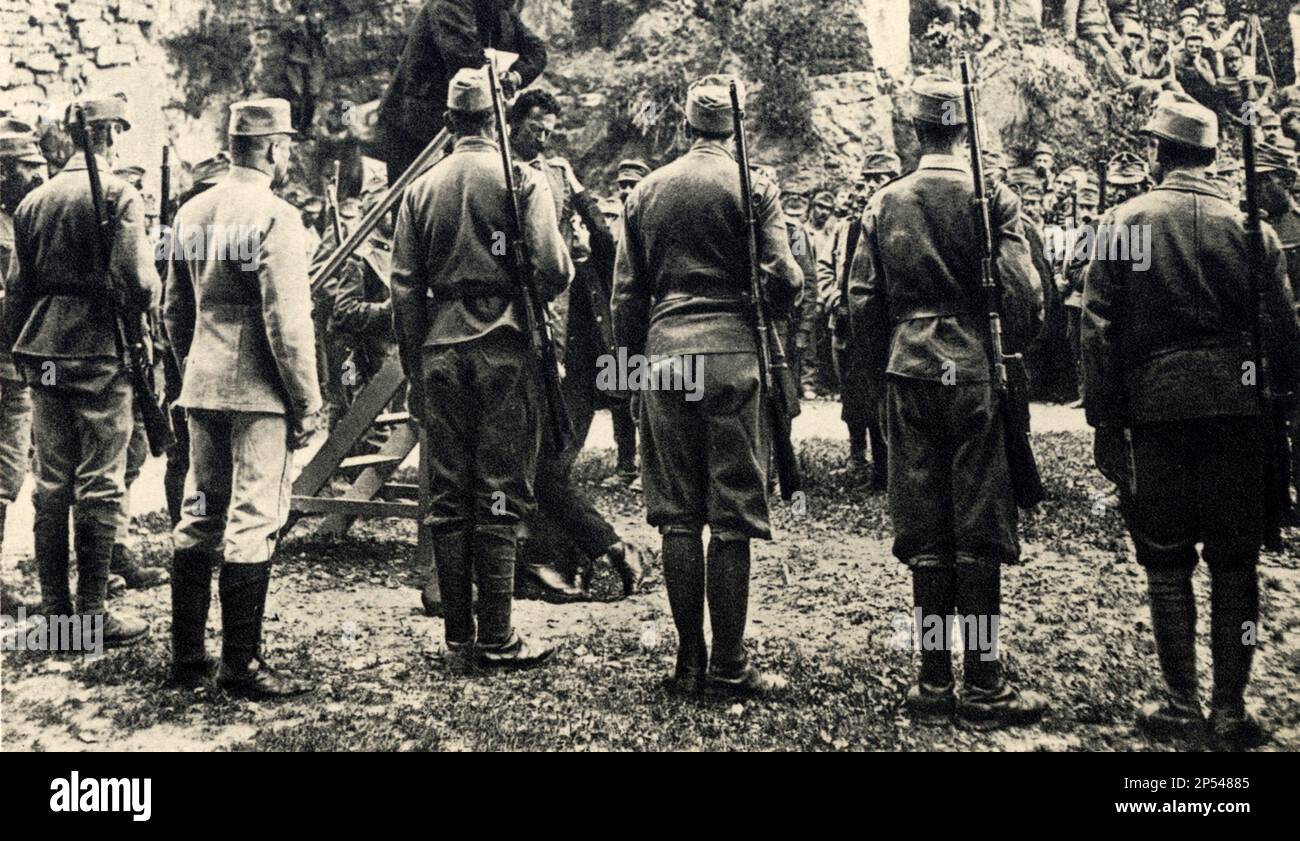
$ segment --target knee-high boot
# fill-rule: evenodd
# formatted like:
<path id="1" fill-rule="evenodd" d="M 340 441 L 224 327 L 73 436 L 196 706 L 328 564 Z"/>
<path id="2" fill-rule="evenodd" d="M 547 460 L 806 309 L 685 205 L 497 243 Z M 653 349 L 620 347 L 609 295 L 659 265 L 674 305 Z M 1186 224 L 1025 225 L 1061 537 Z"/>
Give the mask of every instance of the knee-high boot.
<path id="1" fill-rule="evenodd" d="M 222 658 L 218 681 L 221 687 L 235 694 L 256 698 L 279 698 L 301 694 L 312 690 L 312 684 L 271 667 L 261 656 L 262 627 L 271 571 L 270 562 L 248 564 L 224 562 L 221 567 L 218 586 L 222 619 Z"/>
<path id="2" fill-rule="evenodd" d="M 1196 610 L 1191 579 L 1195 557 L 1181 558 L 1175 561 L 1147 566 L 1148 589 L 1154 640 L 1166 688 L 1164 701 L 1143 705 L 1138 714 L 1138 726 L 1149 735 L 1159 739 L 1196 736 L 1203 732 L 1204 721 L 1200 709 L 1195 643 Z"/>
<path id="3" fill-rule="evenodd" d="M 473 599 L 473 571 L 470 564 L 470 542 L 468 533 L 463 530 L 451 533 L 436 535 L 433 540 L 433 549 L 438 578 L 438 594 L 442 605 L 441 614 L 444 620 L 445 639 L 450 651 L 472 649 L 476 636 Z"/>
<path id="4" fill-rule="evenodd" d="M 215 664 L 205 651 L 204 642 L 210 603 L 213 565 L 220 560 L 207 551 L 192 548 L 175 550 L 173 554 L 171 580 L 172 644 L 172 680 L 177 683 L 192 686 L 197 685 L 207 678 Z"/>
<path id="5" fill-rule="evenodd" d="M 36 511 L 34 530 L 35 551 L 42 598 L 41 610 L 46 616 L 71 615 L 73 610 L 69 579 L 70 566 L 68 508 L 61 508 L 56 511 Z"/>
<path id="6" fill-rule="evenodd" d="M 74 545 L 78 562 L 77 611 L 84 616 L 103 616 L 102 640 L 105 648 L 130 646 L 141 641 L 149 635 L 148 623 L 135 617 L 107 612 L 106 608 L 108 581 L 117 526 L 89 519 L 74 522 Z"/>
<path id="7" fill-rule="evenodd" d="M 516 633 L 512 624 L 512 607 L 517 546 L 516 537 L 494 530 L 476 529 L 471 546 L 475 575 L 478 585 L 478 640 L 475 650 L 477 664 L 484 667 L 523 668 L 541 664 L 553 653 L 552 649 L 538 646 Z"/>
<path id="8" fill-rule="evenodd" d="M 705 564 L 703 543 L 700 533 L 666 532 L 662 540 L 662 555 L 665 587 L 679 640 L 675 672 L 668 682 L 669 689 L 689 693 L 701 690 L 708 665 L 708 651 L 704 633 L 705 587 Z"/>
<path id="9" fill-rule="evenodd" d="M 750 548 L 748 539 L 721 539 L 714 534 L 710 539 L 706 566 L 707 598 L 713 638 L 713 651 L 709 666 L 709 684 L 711 689 L 726 694 L 758 696 L 784 690 L 787 682 L 779 676 L 762 674 L 749 663 L 744 643 L 744 633 L 747 621 L 750 566 Z"/>
<path id="10" fill-rule="evenodd" d="M 964 562 L 959 560 L 956 570 L 956 602 L 958 621 L 962 623 L 964 647 L 964 682 L 956 711 L 961 719 L 974 727 L 994 727 L 1035 723 L 1044 715 L 1048 707 L 1046 699 L 1036 693 L 1018 690 L 1006 678 L 1001 665 L 997 636 L 1000 621 L 1001 567 L 995 562 Z"/>
<path id="11" fill-rule="evenodd" d="M 1259 746 L 1268 741 L 1268 733 L 1260 723 L 1246 711 L 1244 695 L 1249 679 L 1254 649 L 1258 635 L 1259 603 L 1258 575 L 1255 565 L 1249 558 L 1210 564 L 1211 582 L 1211 639 L 1214 681 L 1210 717 L 1211 733 L 1218 747 L 1233 750 Z"/>

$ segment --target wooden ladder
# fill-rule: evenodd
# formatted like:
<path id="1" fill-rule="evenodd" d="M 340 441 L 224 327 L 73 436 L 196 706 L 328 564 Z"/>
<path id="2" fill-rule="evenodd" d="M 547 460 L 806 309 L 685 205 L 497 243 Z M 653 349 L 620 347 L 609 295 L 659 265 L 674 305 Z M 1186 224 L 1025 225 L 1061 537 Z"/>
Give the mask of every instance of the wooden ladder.
<path id="1" fill-rule="evenodd" d="M 342 537 L 357 518 L 404 518 L 417 520 L 417 559 L 436 580 L 430 530 L 423 522 L 423 514 L 428 508 L 429 492 L 422 433 L 407 412 L 386 412 L 387 408 L 406 382 L 398 359 L 390 356 L 360 392 L 324 442 L 292 484 L 291 515 L 286 531 L 304 514 L 325 515 L 320 533 L 333 537 Z M 390 426 L 392 431 L 377 453 L 349 456 L 371 429 Z M 418 483 L 394 482 L 392 476 L 416 447 L 420 452 Z M 322 496 L 335 477 L 342 477 L 348 484 L 342 495 Z"/>

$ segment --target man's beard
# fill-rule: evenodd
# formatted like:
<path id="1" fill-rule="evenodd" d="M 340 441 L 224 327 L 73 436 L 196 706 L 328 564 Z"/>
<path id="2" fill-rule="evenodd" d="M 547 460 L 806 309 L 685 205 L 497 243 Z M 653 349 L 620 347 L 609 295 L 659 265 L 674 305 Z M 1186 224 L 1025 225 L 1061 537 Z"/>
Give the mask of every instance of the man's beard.
<path id="1" fill-rule="evenodd" d="M 15 209 L 25 196 L 41 184 L 41 179 L 37 178 L 27 179 L 15 174 L 0 180 L 0 206 L 9 211 Z"/>

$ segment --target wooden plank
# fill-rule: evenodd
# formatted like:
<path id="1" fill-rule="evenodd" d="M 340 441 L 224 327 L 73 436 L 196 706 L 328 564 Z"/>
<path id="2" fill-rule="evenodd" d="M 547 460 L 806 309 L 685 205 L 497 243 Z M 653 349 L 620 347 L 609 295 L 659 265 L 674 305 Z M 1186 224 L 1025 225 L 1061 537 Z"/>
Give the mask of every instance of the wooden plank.
<path id="1" fill-rule="evenodd" d="M 341 463 L 371 429 L 374 420 L 389 403 L 405 381 L 399 360 L 390 357 L 358 395 L 346 414 L 336 425 L 325 442 L 294 481 L 293 492 L 296 496 L 313 497 L 329 482 Z"/>
<path id="2" fill-rule="evenodd" d="M 314 497 L 295 495 L 290 498 L 294 509 L 305 513 L 344 514 L 352 517 L 375 518 L 397 518 L 414 519 L 420 516 L 419 504 L 411 502 L 349 499 L 338 497 Z"/>
<path id="3" fill-rule="evenodd" d="M 374 426 L 383 426 L 409 422 L 410 418 L 409 412 L 397 412 L 383 413 L 376 417 L 373 423 Z"/>
<path id="4" fill-rule="evenodd" d="M 386 455 L 382 453 L 364 454 L 343 459 L 339 466 L 340 469 L 347 469 L 359 467 L 368 467 L 389 464 L 399 464 L 406 457 L 402 455 Z"/>
<path id="5" fill-rule="evenodd" d="M 383 457 L 361 472 L 342 497 L 351 499 L 373 499 L 418 443 L 418 437 L 409 424 L 394 429 L 377 454 Z M 351 526 L 352 518 L 336 514 L 327 519 L 321 526 L 323 533 L 341 537 Z"/>

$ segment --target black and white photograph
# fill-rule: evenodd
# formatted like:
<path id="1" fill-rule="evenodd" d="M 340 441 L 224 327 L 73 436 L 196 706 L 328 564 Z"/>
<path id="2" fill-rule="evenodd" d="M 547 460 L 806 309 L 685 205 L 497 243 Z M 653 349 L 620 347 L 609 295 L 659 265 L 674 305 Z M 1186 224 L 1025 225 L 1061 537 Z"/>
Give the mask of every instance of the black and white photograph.
<path id="1" fill-rule="evenodd" d="M 1090 778 L 1089 812 L 1180 812 L 1233 821 L 1277 774 L 1267 755 L 1300 750 L 1300 3 L 1254 0 L 0 0 L 0 747 L 10 765 L 44 754 L 28 810 L 53 826 L 72 813 L 120 812 L 144 822 L 172 776 L 237 776 L 250 755 L 330 755 L 323 767 L 367 777 L 364 753 L 884 753 L 855 767 L 883 772 L 903 754 L 1000 755 L 985 774 Z M 94 772 L 133 753 L 149 772 Z"/>

